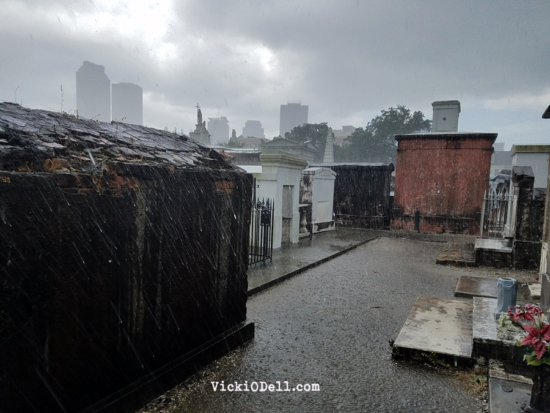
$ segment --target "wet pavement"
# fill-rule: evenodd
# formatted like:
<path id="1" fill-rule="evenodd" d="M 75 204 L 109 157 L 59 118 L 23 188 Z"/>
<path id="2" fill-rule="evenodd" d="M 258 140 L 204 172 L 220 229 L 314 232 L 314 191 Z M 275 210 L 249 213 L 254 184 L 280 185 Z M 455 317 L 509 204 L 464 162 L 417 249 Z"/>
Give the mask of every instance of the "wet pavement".
<path id="1" fill-rule="evenodd" d="M 256 335 L 253 341 L 224 357 L 143 410 L 162 412 L 336 412 L 478 412 L 482 408 L 477 396 L 467 389 L 463 381 L 432 367 L 392 359 L 389 341 L 396 338 L 418 296 L 425 296 L 452 299 L 458 278 L 466 273 L 466 268 L 436 265 L 434 261 L 445 244 L 402 239 L 378 238 L 251 297 L 248 302 L 248 318 L 256 323 Z M 252 392 L 252 382 L 273 384 L 276 391 L 279 381 L 283 390 L 288 385 L 290 391 Z M 220 391 L 222 380 L 226 387 L 229 383 L 248 384 L 249 391 Z M 291 391 L 299 384 L 318 384 L 321 391 Z M 215 392 L 211 382 L 220 382 Z"/>
<path id="2" fill-rule="evenodd" d="M 273 250 L 272 258 L 265 263 L 259 263 L 250 267 L 248 271 L 248 292 L 250 296 L 309 269 L 321 264 L 354 248 L 380 236 L 380 231 L 374 231 L 359 229 L 340 228 L 335 230 L 315 234 L 311 237 L 301 238 L 298 243 L 284 245 L 280 248 Z"/>

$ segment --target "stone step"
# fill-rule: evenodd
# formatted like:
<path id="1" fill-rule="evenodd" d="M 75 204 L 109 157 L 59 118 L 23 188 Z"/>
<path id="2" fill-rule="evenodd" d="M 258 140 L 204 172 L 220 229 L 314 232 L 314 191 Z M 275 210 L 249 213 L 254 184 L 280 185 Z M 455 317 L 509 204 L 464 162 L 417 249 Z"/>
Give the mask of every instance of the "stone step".
<path id="1" fill-rule="evenodd" d="M 443 249 L 436 259 L 436 264 L 446 265 L 463 266 L 471 267 L 476 265 L 474 247 L 475 238 L 470 236 L 466 237 L 461 237 L 448 241 Z"/>
<path id="2" fill-rule="evenodd" d="M 394 348 L 402 354 L 406 352 L 418 353 L 424 356 L 434 354 L 454 357 L 456 363 L 458 359 L 470 359 L 472 354 L 472 302 L 423 297 L 418 297 L 406 321 L 394 343 Z"/>
<path id="3" fill-rule="evenodd" d="M 477 265 L 488 266 L 498 268 L 511 268 L 513 265 L 513 256 L 512 239 L 495 239 L 477 238 L 475 242 L 475 261 Z"/>

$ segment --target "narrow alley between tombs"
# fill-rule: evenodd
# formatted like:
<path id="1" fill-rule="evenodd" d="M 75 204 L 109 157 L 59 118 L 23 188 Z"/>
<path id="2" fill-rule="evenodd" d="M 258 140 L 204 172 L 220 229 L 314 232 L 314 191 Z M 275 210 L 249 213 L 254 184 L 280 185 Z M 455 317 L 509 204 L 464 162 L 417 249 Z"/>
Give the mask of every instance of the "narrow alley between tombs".
<path id="1" fill-rule="evenodd" d="M 392 359 L 390 343 L 396 337 L 417 297 L 421 295 L 452 299 L 457 278 L 466 274 L 472 275 L 474 269 L 436 265 L 435 260 L 443 244 L 401 239 L 380 238 L 249 298 L 247 317 L 256 323 L 255 339 L 219 360 L 145 407 L 140 412 L 236 412 L 255 411 L 302 412 L 306 411 L 325 412 L 480 412 L 483 408 L 481 396 L 468 385 L 468 380 L 459 380 L 456 371 Z M 319 391 L 298 391 L 298 384 L 319 384 Z M 243 384 L 240 391 L 227 391 L 229 384 Z M 260 391 L 262 382 L 276 391 Z M 258 391 L 253 391 L 252 382 L 258 383 Z M 222 381 L 226 391 L 221 391 Z"/>

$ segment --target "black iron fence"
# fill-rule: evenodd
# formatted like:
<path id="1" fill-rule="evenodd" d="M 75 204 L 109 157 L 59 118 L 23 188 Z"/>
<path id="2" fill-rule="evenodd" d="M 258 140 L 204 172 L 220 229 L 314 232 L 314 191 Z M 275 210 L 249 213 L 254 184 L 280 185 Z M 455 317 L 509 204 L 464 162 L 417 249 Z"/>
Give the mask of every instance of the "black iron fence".
<path id="1" fill-rule="evenodd" d="M 337 213 L 333 215 L 339 226 L 367 228 L 370 229 L 383 229 L 389 226 L 390 221 L 388 215 L 375 215 L 371 216 L 367 215 L 354 215 Z"/>
<path id="2" fill-rule="evenodd" d="M 260 201 L 258 198 L 253 204 L 251 215 L 250 234 L 249 261 L 249 265 L 255 264 L 261 262 L 265 262 L 267 259 L 272 260 L 273 240 L 273 231 L 274 201 L 269 199 Z"/>

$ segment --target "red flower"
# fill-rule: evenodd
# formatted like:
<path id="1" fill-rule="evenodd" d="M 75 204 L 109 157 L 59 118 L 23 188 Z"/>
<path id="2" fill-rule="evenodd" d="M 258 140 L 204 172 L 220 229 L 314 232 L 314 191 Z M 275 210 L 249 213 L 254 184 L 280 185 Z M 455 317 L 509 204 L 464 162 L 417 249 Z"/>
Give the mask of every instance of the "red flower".
<path id="1" fill-rule="evenodd" d="M 508 312 L 508 314 L 512 320 L 517 324 L 522 317 L 523 319 L 524 313 L 523 309 L 519 306 L 515 306 L 513 307 L 509 307 Z"/>
<path id="2" fill-rule="evenodd" d="M 543 311 L 537 306 L 533 304 L 526 304 L 524 308 L 518 305 L 513 307 L 509 307 L 508 314 L 515 323 L 519 323 L 519 319 L 523 319 L 527 321 L 535 321 L 535 316 L 539 316 L 543 314 Z"/>
<path id="3" fill-rule="evenodd" d="M 542 341 L 550 342 L 550 325 L 543 326 L 542 329 L 538 329 L 537 327 L 528 325 L 524 325 L 523 327 L 528 333 L 520 345 L 533 345 L 537 357 L 540 361 L 546 350 L 546 344 Z"/>
<path id="4" fill-rule="evenodd" d="M 525 307 L 525 312 L 533 316 L 539 316 L 543 314 L 543 311 L 537 306 L 533 304 L 526 304 Z M 534 318 L 531 320 L 529 321 L 534 321 Z"/>

